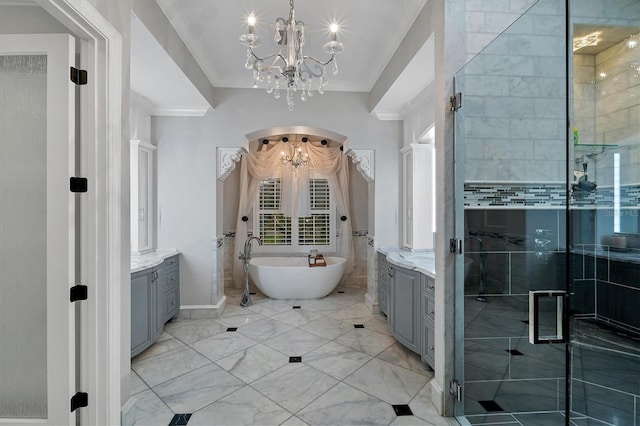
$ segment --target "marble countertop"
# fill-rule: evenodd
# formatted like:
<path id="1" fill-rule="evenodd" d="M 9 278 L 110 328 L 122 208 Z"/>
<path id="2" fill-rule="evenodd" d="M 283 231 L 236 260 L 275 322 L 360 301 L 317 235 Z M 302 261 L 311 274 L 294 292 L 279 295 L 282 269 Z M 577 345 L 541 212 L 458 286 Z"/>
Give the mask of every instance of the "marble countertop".
<path id="1" fill-rule="evenodd" d="M 131 254 L 131 273 L 138 272 L 147 269 L 152 268 L 160 264 L 167 258 L 176 255 L 180 253 L 177 249 L 166 249 L 162 250 L 156 250 L 151 252 L 140 254 Z"/>
<path id="2" fill-rule="evenodd" d="M 386 255 L 389 262 L 398 266 L 408 269 L 418 271 L 433 278 L 436 278 L 435 265 L 435 251 L 412 251 L 407 249 L 395 247 L 382 247 L 377 250 Z"/>
<path id="3" fill-rule="evenodd" d="M 638 264 L 640 264 L 640 249 L 617 249 L 613 247 L 608 247 L 604 246 L 597 249 L 590 248 L 578 249 L 574 250 L 574 254 L 582 254 L 596 257 L 605 258 L 616 261 Z"/>

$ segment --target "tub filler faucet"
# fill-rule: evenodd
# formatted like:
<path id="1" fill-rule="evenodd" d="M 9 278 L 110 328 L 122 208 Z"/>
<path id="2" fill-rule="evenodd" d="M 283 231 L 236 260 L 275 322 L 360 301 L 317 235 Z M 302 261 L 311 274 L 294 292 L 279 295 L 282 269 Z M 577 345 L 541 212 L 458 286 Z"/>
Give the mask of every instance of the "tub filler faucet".
<path id="1" fill-rule="evenodd" d="M 243 291 L 241 299 L 240 306 L 245 307 L 252 305 L 252 302 L 250 297 L 249 282 L 249 264 L 251 257 L 251 242 L 254 240 L 258 241 L 258 245 L 262 245 L 262 241 L 259 237 L 253 236 L 246 239 L 244 246 L 244 250 L 239 255 L 239 259 L 243 261 L 244 282 Z"/>

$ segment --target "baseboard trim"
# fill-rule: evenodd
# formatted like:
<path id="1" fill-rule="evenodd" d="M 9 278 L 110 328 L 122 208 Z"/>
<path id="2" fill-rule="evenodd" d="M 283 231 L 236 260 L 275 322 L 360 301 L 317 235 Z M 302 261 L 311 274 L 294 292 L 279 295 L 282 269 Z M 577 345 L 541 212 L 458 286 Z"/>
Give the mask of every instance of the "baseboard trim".
<path id="1" fill-rule="evenodd" d="M 434 406 L 438 412 L 441 416 L 445 415 L 444 410 L 444 391 L 440 386 L 435 379 L 431 381 L 431 399 Z"/>
<path id="2" fill-rule="evenodd" d="M 380 312 L 379 310 L 379 306 L 377 300 L 373 300 L 373 299 L 368 293 L 366 294 L 365 295 L 365 301 L 364 301 L 366 306 L 372 313 L 376 314 Z"/>
<path id="3" fill-rule="evenodd" d="M 136 396 L 131 396 L 127 401 L 121 408 L 121 426 L 133 426 L 135 421 L 135 417 L 133 413 L 133 409 L 134 409 L 137 402 Z"/>
<path id="4" fill-rule="evenodd" d="M 181 305 L 180 310 L 179 317 L 183 319 L 204 319 L 219 318 L 226 306 L 227 297 L 223 296 L 217 304 L 213 305 Z"/>

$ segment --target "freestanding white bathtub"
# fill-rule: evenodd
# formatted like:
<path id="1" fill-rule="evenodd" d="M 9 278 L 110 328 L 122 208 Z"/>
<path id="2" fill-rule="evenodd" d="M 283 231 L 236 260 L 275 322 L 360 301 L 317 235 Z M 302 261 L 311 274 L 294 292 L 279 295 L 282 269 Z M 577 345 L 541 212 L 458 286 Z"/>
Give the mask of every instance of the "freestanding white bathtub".
<path id="1" fill-rule="evenodd" d="M 327 296 L 337 285 L 340 281 L 344 271 L 346 259 L 339 257 L 325 257 L 326 266 L 309 267 L 307 257 L 257 257 L 251 259 L 249 265 L 249 275 L 259 290 L 272 299 L 315 299 Z"/>

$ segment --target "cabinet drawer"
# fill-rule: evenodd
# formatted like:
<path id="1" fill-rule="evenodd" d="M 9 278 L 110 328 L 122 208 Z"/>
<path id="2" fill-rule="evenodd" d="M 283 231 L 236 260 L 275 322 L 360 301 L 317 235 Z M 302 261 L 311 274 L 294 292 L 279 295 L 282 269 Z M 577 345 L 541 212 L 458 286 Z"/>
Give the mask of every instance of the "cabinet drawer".
<path id="1" fill-rule="evenodd" d="M 432 278 L 425 275 L 422 281 L 422 290 L 429 293 L 434 294 L 435 288 L 435 280 Z"/>
<path id="2" fill-rule="evenodd" d="M 175 288 L 174 290 L 165 293 L 165 319 L 164 317 L 165 322 L 172 318 L 178 313 L 179 309 L 179 288 Z"/>
<path id="3" fill-rule="evenodd" d="M 179 271 L 176 267 L 172 269 L 165 272 L 166 282 L 165 280 L 166 285 L 166 289 L 168 290 L 177 285 L 179 277 Z"/>
<path id="4" fill-rule="evenodd" d="M 166 269 L 176 266 L 178 262 L 178 256 L 173 256 L 166 259 L 165 258 L 164 265 Z"/>
<path id="5" fill-rule="evenodd" d="M 434 363 L 435 350 L 434 343 L 434 327 L 433 322 L 426 320 L 423 323 L 423 335 L 422 358 L 424 362 L 425 362 L 433 369 L 435 368 Z"/>
<path id="6" fill-rule="evenodd" d="M 434 321 L 435 307 L 435 301 L 433 295 L 427 292 L 423 291 L 422 293 L 424 310 L 423 314 L 424 318 L 429 320 L 432 322 Z"/>

